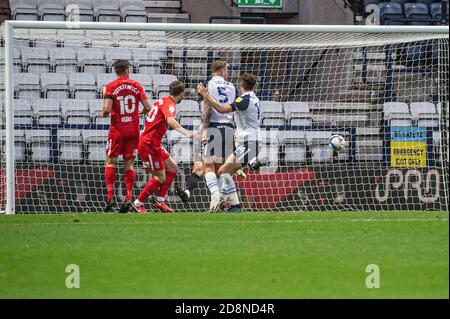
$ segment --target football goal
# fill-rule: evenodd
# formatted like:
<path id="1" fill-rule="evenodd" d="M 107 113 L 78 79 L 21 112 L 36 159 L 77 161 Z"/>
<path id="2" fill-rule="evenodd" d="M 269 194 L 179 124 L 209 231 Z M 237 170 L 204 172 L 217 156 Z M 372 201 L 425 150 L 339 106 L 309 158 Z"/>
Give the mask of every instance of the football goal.
<path id="1" fill-rule="evenodd" d="M 216 60 L 224 60 L 229 66 L 228 81 L 237 86 L 240 73 L 251 72 L 258 76 L 256 95 L 260 98 L 261 155 L 268 163 L 257 171 L 245 170 L 247 179 L 235 178 L 240 199 L 246 211 L 446 211 L 448 206 L 448 71 L 449 31 L 447 26 L 353 26 L 168 24 L 6 21 L 1 34 L 2 52 L 0 59 L 0 210 L 8 214 L 43 213 L 94 213 L 103 211 L 107 194 L 104 179 L 105 150 L 110 122 L 99 115 L 102 108 L 102 88 L 116 77 L 112 65 L 118 59 L 127 59 L 134 66 L 131 78 L 140 81 L 153 102 L 168 94 L 168 85 L 177 78 L 186 84 L 185 99 L 177 106 L 177 118 L 182 125 L 197 131 L 202 121 L 202 100 L 195 90 L 197 83 L 207 83 L 211 77 L 210 65 Z M 200 146 L 170 130 L 165 138 L 165 146 L 180 167 L 175 183 L 183 188 L 195 162 L 201 161 Z M 166 200 L 176 211 L 207 211 L 210 197 L 200 170 L 200 182 L 189 203 L 183 204 L 172 189 Z M 137 156 L 135 194 L 139 193 L 148 178 L 141 161 Z M 125 195 L 122 161 L 119 157 L 116 191 L 119 206 Z M 330 136 L 340 134 L 346 143 L 344 149 L 336 151 L 329 144 Z"/>

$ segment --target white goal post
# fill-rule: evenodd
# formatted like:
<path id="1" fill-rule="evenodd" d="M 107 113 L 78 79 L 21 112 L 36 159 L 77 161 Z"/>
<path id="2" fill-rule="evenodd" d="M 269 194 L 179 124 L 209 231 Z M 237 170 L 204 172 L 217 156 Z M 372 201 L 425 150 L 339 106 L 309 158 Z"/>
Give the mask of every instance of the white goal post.
<path id="1" fill-rule="evenodd" d="M 429 39 L 444 39 L 446 47 L 442 46 L 440 49 L 447 50 L 447 56 L 438 58 L 446 62 L 437 66 L 442 69 L 435 72 L 439 76 L 448 70 L 448 26 L 354 26 L 282 25 L 193 24 L 112 23 L 66 22 L 21 21 L 6 21 L 4 25 L 4 80 L 5 102 L 4 106 L 5 114 L 5 160 L 5 187 L 6 201 L 5 210 L 6 214 L 16 214 L 15 150 L 14 121 L 15 116 L 14 99 L 15 78 L 14 73 L 14 31 L 20 29 L 77 30 L 149 31 L 182 32 L 193 34 L 200 33 L 204 35 L 208 33 L 239 34 L 257 34 L 261 37 L 250 38 L 250 40 L 260 40 L 262 46 L 270 47 L 270 43 L 266 43 L 265 35 L 278 34 L 285 35 L 279 42 L 287 49 L 290 45 L 289 41 L 305 41 L 301 45 L 297 43 L 293 46 L 306 48 L 313 45 L 314 38 L 320 35 L 323 45 L 333 47 L 340 45 L 342 40 L 344 48 L 352 45 L 355 49 L 364 45 L 370 46 L 372 41 L 384 48 L 384 44 L 423 41 Z M 441 152 L 441 164 L 444 171 L 441 182 L 444 188 L 444 202 L 438 206 L 443 210 L 444 204 L 448 204 L 448 178 L 446 170 L 443 166 L 448 162 L 448 150 Z M 437 94 L 445 94 L 446 98 L 438 102 L 444 110 L 443 116 L 448 120 L 448 91 L 442 92 L 441 79 L 436 78 L 438 90 Z M 349 148 L 356 148 L 353 130 L 357 128 L 350 125 L 347 129 L 351 137 Z M 448 125 L 443 127 L 440 120 L 439 127 L 441 136 L 448 142 Z M 418 189 L 417 182 L 410 180 L 411 189 Z M 369 72 L 364 64 L 361 71 L 363 75 Z M 387 103 L 395 102 L 391 96 L 383 101 Z M 275 98 L 279 94 L 271 91 L 271 96 Z M 367 52 L 363 51 L 363 59 L 366 59 Z M 299 205 L 295 204 L 293 210 L 298 210 Z M 349 43 L 351 37 L 355 39 L 353 43 Z M 311 101 L 319 100 L 311 96 Z M 374 209 L 368 203 L 369 209 Z M 354 102 L 359 102 L 356 97 Z M 413 171 L 407 174 L 415 174 Z M 351 203 L 345 204 L 350 207 Z M 352 153 L 350 157 L 356 155 Z"/>

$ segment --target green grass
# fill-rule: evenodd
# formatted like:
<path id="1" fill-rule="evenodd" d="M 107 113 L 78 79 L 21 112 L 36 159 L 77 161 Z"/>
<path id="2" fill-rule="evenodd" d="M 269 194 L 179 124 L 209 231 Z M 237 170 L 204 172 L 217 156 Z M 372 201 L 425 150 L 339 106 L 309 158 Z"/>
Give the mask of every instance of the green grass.
<path id="1" fill-rule="evenodd" d="M 373 213 L 257 213 L 235 214 L 150 214 L 146 216 L 134 215 L 68 215 L 0 216 L 0 298 L 81 298 L 332 298 L 449 298 L 449 237 L 448 212 Z M 365 269 L 368 264 L 377 264 L 380 268 L 381 288 L 368 290 L 365 285 L 366 274 Z M 65 269 L 67 264 L 77 264 L 80 268 L 80 289 L 69 289 L 65 287 L 66 274 Z"/>

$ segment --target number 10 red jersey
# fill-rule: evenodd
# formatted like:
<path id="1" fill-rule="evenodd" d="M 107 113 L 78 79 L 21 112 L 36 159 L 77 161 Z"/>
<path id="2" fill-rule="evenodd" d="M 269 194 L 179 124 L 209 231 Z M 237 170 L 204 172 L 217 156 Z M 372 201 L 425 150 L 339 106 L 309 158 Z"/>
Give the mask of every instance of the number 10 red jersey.
<path id="1" fill-rule="evenodd" d="M 107 84 L 103 90 L 103 97 L 113 99 L 113 104 L 111 114 L 111 125 L 118 129 L 134 127 L 135 128 L 139 128 L 139 105 L 140 101 L 147 99 L 147 95 L 142 85 L 138 82 L 125 77 L 118 77 L 117 79 Z"/>
<path id="2" fill-rule="evenodd" d="M 176 111 L 176 104 L 171 96 L 167 96 L 155 102 L 152 108 L 149 112 L 146 118 L 145 123 L 145 127 L 144 131 L 141 135 L 140 141 L 145 144 L 151 147 L 156 149 L 161 147 L 162 140 L 168 128 L 168 124 L 167 119 L 170 117 L 175 117 Z"/>

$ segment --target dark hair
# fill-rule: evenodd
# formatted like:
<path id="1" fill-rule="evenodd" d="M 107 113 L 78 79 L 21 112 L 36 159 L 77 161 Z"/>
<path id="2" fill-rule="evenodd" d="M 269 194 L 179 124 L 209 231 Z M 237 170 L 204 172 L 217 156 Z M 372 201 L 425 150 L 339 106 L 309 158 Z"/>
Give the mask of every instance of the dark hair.
<path id="1" fill-rule="evenodd" d="M 215 73 L 221 70 L 226 68 L 227 67 L 227 63 L 223 61 L 219 60 L 217 60 L 211 64 L 211 69 L 212 73 Z"/>
<path id="2" fill-rule="evenodd" d="M 185 91 L 185 85 L 183 82 L 179 81 L 174 81 L 169 85 L 170 95 L 174 97 L 179 95 Z"/>
<path id="3" fill-rule="evenodd" d="M 131 65 L 128 60 L 120 59 L 114 62 L 112 66 L 113 66 L 117 75 L 123 75 L 128 68 L 132 66 Z"/>
<path id="4" fill-rule="evenodd" d="M 248 91 L 250 91 L 254 90 L 255 87 L 258 80 L 258 78 L 255 74 L 251 73 L 243 73 L 239 78 L 239 82 L 242 83 L 243 88 Z"/>

